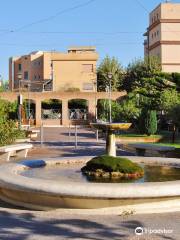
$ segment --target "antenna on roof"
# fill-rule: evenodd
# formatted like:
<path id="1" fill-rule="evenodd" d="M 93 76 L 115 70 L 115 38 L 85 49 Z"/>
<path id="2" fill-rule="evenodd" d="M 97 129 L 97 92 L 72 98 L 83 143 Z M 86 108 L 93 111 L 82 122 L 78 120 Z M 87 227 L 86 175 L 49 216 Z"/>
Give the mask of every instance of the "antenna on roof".
<path id="1" fill-rule="evenodd" d="M 167 3 L 171 2 L 171 0 L 165 0 L 166 4 Z"/>

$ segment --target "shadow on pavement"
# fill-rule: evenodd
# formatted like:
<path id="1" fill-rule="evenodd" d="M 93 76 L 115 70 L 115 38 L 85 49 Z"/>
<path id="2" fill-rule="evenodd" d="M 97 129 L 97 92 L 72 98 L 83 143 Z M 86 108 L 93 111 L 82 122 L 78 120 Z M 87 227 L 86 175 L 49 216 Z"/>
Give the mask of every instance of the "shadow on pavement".
<path id="1" fill-rule="evenodd" d="M 76 149 L 75 147 L 75 143 L 73 142 L 44 142 L 42 148 L 40 148 L 40 144 L 39 143 L 35 143 L 34 146 L 37 147 L 37 152 L 41 152 L 49 150 L 48 158 L 49 157 L 51 157 L 51 152 L 55 151 L 56 149 L 56 152 L 59 151 L 59 156 L 63 157 L 76 156 L 92 156 L 105 154 L 105 143 L 103 142 L 94 143 L 88 142 L 78 142 L 77 147 Z M 117 155 L 120 156 L 132 156 L 135 154 L 125 151 L 124 151 L 118 148 L 117 151 Z"/>
<path id="2" fill-rule="evenodd" d="M 37 218 L 31 213 L 12 214 L 4 211 L 0 211 L 0 240 L 12 240 L 39 239 L 37 240 L 44 239 L 90 239 L 94 240 L 103 239 L 126 239 L 127 233 L 122 233 L 120 226 L 115 226 L 111 227 L 105 224 L 101 224 L 96 221 L 75 218 L 71 219 L 43 219 Z"/>

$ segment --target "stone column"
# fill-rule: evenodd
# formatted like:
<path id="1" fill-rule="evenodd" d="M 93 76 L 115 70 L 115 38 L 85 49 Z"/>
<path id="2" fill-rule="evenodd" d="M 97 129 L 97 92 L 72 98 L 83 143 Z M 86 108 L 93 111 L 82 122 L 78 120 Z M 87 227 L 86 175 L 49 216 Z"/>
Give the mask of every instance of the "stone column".
<path id="1" fill-rule="evenodd" d="M 40 126 L 41 124 L 41 100 L 36 100 L 36 113 L 35 111 L 36 117 L 35 115 L 36 121 L 36 126 Z"/>
<path id="2" fill-rule="evenodd" d="M 94 121 L 95 119 L 95 101 L 91 99 L 91 100 L 88 101 L 88 120 L 90 121 Z"/>
<path id="3" fill-rule="evenodd" d="M 68 126 L 69 124 L 68 108 L 68 100 L 62 100 L 62 125 L 64 126 Z"/>
<path id="4" fill-rule="evenodd" d="M 116 140 L 115 136 L 114 131 L 110 130 L 107 130 L 106 141 L 106 153 L 107 155 L 116 157 Z"/>

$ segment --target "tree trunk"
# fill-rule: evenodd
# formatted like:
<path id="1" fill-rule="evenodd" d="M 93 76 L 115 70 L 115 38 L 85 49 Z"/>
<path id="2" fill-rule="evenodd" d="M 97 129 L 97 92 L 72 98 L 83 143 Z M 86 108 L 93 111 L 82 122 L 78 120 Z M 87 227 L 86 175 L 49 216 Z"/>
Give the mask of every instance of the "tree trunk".
<path id="1" fill-rule="evenodd" d="M 172 138 L 172 143 L 175 143 L 175 139 L 176 131 L 176 127 L 177 126 L 173 125 L 173 129 Z"/>

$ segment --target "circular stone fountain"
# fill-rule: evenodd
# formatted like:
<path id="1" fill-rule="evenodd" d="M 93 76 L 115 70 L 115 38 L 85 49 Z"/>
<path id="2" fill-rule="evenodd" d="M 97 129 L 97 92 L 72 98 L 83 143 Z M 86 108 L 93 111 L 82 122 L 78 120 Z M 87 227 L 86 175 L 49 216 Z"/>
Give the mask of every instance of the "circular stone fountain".
<path id="1" fill-rule="evenodd" d="M 131 123 L 91 123 L 91 126 L 99 130 L 107 131 L 106 132 L 106 151 L 107 155 L 116 157 L 116 144 L 115 135 L 115 131 L 120 130 L 125 130 L 129 129 L 129 127 L 133 124 Z"/>
<path id="2" fill-rule="evenodd" d="M 135 213 L 150 213 L 155 212 L 180 211 L 180 180 L 160 182 L 128 183 L 101 183 L 74 181 L 73 179 L 65 180 L 42 179 L 36 175 L 32 178 L 24 175 L 23 172 L 35 169 L 45 169 L 46 167 L 50 167 L 56 169 L 60 166 L 72 166 L 83 165 L 90 160 L 89 158 L 80 157 L 76 158 L 47 159 L 43 160 L 28 160 L 17 163 L 10 163 L 0 166 L 0 198 L 12 204 L 29 208 L 43 210 L 57 208 L 92 209 L 89 213 L 99 213 L 120 214 L 124 212 Z M 127 157 L 134 162 L 139 163 L 153 164 L 153 165 L 170 167 L 180 168 L 180 163 L 179 159 L 152 158 L 142 157 L 134 157 Z M 78 213 L 85 213 L 89 210 L 78 210 Z"/>

